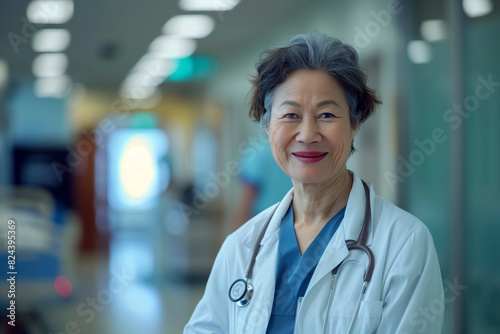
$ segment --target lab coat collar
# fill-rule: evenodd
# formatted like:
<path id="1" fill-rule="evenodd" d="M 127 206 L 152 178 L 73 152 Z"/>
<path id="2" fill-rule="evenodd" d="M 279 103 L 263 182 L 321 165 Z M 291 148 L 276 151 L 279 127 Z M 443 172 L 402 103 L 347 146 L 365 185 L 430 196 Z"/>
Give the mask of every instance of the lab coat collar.
<path id="1" fill-rule="evenodd" d="M 263 245 L 270 241 L 276 241 L 279 237 L 279 230 L 281 222 L 291 203 L 293 198 L 293 187 L 280 202 L 263 211 L 264 212 L 253 218 L 259 220 L 254 224 L 253 224 L 251 232 L 246 235 L 242 242 L 243 245 L 253 250 L 256 241 L 263 227 L 271 215 L 272 215 L 270 223 L 260 244 Z"/>
<path id="2" fill-rule="evenodd" d="M 353 173 L 353 183 L 346 208 L 344 219 L 340 227 L 341 227 L 344 233 L 344 240 L 357 240 L 363 224 L 366 207 L 365 192 L 362 180 Z M 375 194 L 372 186 L 368 183 L 369 189 L 369 195 L 371 211 L 370 218 L 371 220 L 368 226 L 368 234 L 366 244 L 367 246 L 371 246 L 373 238 L 373 216 L 374 200 Z"/>
<path id="3" fill-rule="evenodd" d="M 365 199 L 365 193 L 362 180 L 353 172 L 353 183 L 346 208 L 344 218 L 339 228 L 330 242 L 325 251 L 339 251 L 339 247 L 344 250 L 341 253 L 348 252 L 345 240 L 357 240 L 363 224 L 365 210 L 366 206 Z M 261 242 L 261 246 L 270 241 L 276 241 L 279 236 L 279 229 L 281 222 L 289 207 L 293 198 L 293 187 L 284 197 L 281 202 L 270 207 L 254 218 L 259 220 L 252 227 L 251 232 L 243 239 L 242 244 L 251 249 L 253 249 L 258 236 L 267 219 L 272 215 L 271 221 Z M 368 227 L 367 246 L 372 245 L 373 235 L 373 213 Z M 370 196 L 370 201 L 372 212 L 374 207 L 374 192 L 373 187 L 369 184 Z M 275 212 L 276 205 L 278 206 Z"/>
<path id="4" fill-rule="evenodd" d="M 307 290 L 311 289 L 318 281 L 330 272 L 344 260 L 350 254 L 346 244 L 346 240 L 357 240 L 363 224 L 366 205 L 365 196 L 365 192 L 362 180 L 353 173 L 353 183 L 346 208 L 344 218 L 339 228 L 330 241 L 325 250 L 320 260 L 312 277 Z M 371 185 L 369 185 L 371 212 L 370 220 L 368 227 L 368 234 L 366 244 L 368 246 L 372 245 L 373 235 L 373 220 L 374 196 L 374 192 Z"/>

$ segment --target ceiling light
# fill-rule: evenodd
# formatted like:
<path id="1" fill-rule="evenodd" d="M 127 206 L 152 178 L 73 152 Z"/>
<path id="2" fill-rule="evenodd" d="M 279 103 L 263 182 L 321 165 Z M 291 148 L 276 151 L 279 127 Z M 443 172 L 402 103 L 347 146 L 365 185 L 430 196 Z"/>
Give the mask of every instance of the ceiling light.
<path id="1" fill-rule="evenodd" d="M 27 16 L 30 22 L 34 23 L 43 24 L 60 24 L 65 23 L 70 20 L 73 15 L 74 9 L 73 0 L 35 0 L 30 3 L 27 8 Z"/>
<path id="2" fill-rule="evenodd" d="M 175 59 L 170 59 L 160 58 L 155 56 L 151 54 L 147 54 L 141 58 L 136 65 L 132 68 L 131 72 L 143 72 L 155 77 L 161 77 L 164 79 L 169 75 L 175 71 L 178 65 L 178 61 Z"/>
<path id="3" fill-rule="evenodd" d="M 215 26 L 214 20 L 210 16 L 206 15 L 179 15 L 173 17 L 167 21 L 163 28 L 163 32 L 167 34 L 185 38 L 203 38 L 209 35 L 213 30 Z"/>
<path id="4" fill-rule="evenodd" d="M 192 40 L 188 39 L 179 38 L 170 36 L 158 36 L 152 43 L 149 48 L 149 50 L 154 56 L 164 58 L 184 58 L 188 57 L 193 54 L 196 48 L 196 42 Z"/>
<path id="5" fill-rule="evenodd" d="M 233 9 L 241 0 L 180 0 L 179 5 L 181 9 L 188 11 L 227 11 Z"/>
<path id="6" fill-rule="evenodd" d="M 9 79 L 9 70 L 7 61 L 3 59 L 0 59 L 0 93 L 4 87 L 7 83 Z"/>
<path id="7" fill-rule="evenodd" d="M 463 0 L 463 7 L 464 11 L 469 17 L 473 18 L 483 16 L 488 14 L 492 11 L 493 7 L 491 0 Z"/>
<path id="8" fill-rule="evenodd" d="M 68 93 L 71 86 L 71 81 L 69 77 L 65 75 L 62 76 L 46 78 L 38 78 L 35 82 L 35 94 L 39 97 L 48 97 L 61 98 L 65 97 Z"/>
<path id="9" fill-rule="evenodd" d="M 38 77 L 52 77 L 59 76 L 65 73 L 68 64 L 68 60 L 66 55 L 62 53 L 46 53 L 38 55 L 34 60 L 33 63 L 33 74 Z"/>
<path id="10" fill-rule="evenodd" d="M 428 63 L 431 59 L 432 55 L 430 46 L 424 41 L 418 40 L 408 42 L 407 51 L 410 59 L 413 63 L 418 64 Z"/>
<path id="11" fill-rule="evenodd" d="M 159 81 L 157 77 L 152 76 L 147 73 L 143 72 L 133 72 L 128 75 L 124 81 L 123 85 L 130 87 L 139 87 L 143 86 L 145 87 L 154 86 L 158 86 L 163 80 Z"/>
<path id="12" fill-rule="evenodd" d="M 430 42 L 437 41 L 445 39 L 446 35 L 446 26 L 444 20 L 427 20 L 422 22 L 420 26 L 420 31 L 423 39 Z"/>
<path id="13" fill-rule="evenodd" d="M 60 52 L 65 50 L 69 45 L 71 37 L 69 31 L 65 29 L 44 29 L 35 33 L 34 37 L 32 41 L 32 46 L 35 52 Z"/>

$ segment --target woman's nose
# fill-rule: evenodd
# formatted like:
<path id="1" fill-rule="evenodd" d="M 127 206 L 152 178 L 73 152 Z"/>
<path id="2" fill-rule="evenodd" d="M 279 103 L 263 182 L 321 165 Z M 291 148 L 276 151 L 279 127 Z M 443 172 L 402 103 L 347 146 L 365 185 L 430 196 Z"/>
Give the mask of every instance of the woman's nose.
<path id="1" fill-rule="evenodd" d="M 320 141 L 321 137 L 318 124 L 315 119 L 304 119 L 301 123 L 299 127 L 299 131 L 296 137 L 296 140 L 303 143 L 308 144 Z"/>

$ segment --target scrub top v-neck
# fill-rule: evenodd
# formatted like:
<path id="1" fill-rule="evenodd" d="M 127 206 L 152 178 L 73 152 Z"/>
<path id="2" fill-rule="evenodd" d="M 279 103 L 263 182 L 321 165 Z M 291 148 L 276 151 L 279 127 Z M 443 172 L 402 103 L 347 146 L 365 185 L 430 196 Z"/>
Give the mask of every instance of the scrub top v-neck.
<path id="1" fill-rule="evenodd" d="M 293 209 L 291 204 L 281 223 L 279 238 L 278 255 L 276 273 L 276 283 L 275 292 L 272 310 L 267 330 L 268 334 L 287 333 L 293 333 L 295 324 L 295 320 L 298 304 L 304 295 L 316 267 L 327 245 L 342 221 L 345 211 L 345 207 L 336 214 L 323 228 L 303 254 L 301 254 L 296 237 L 293 221 Z"/>

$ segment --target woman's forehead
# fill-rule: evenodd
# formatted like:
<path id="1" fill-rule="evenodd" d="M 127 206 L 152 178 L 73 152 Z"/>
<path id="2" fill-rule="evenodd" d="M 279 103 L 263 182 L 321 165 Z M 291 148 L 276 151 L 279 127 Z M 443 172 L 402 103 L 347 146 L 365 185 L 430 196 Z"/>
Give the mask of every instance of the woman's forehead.
<path id="1" fill-rule="evenodd" d="M 323 99 L 327 100 L 330 99 L 339 104 L 343 102 L 345 103 L 344 91 L 338 80 L 329 74 L 323 71 L 313 70 L 299 70 L 294 72 L 282 83 L 276 88 L 275 97 L 274 102 L 288 100 L 292 102 L 300 103 L 299 100 L 305 99 L 314 99 L 318 103 L 322 102 Z"/>

